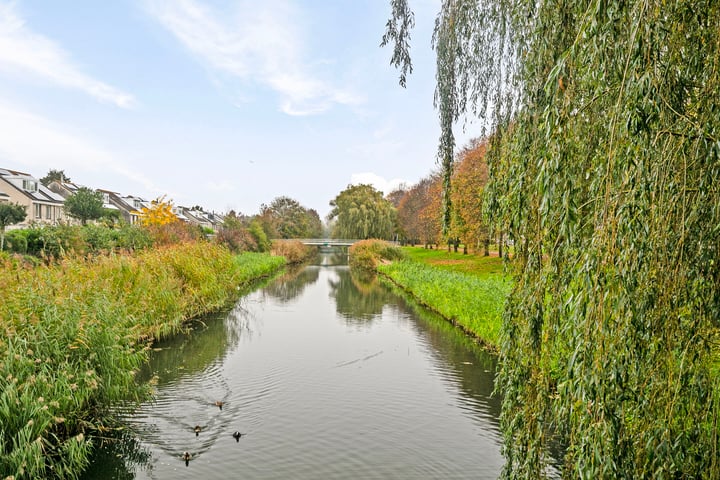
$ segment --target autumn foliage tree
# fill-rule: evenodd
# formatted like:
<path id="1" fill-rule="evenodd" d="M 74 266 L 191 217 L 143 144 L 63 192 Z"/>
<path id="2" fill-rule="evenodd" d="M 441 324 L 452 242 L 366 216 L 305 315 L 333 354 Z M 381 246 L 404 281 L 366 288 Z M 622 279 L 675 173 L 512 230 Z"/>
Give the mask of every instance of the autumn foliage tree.
<path id="1" fill-rule="evenodd" d="M 224 217 L 223 224 L 216 237 L 216 241 L 236 253 L 249 251 L 258 252 L 265 252 L 269 251 L 271 247 L 271 243 L 266 234 L 259 217 L 255 217 L 249 218 L 238 214 L 232 210 Z"/>
<path id="2" fill-rule="evenodd" d="M 433 173 L 408 189 L 398 203 L 398 223 L 402 232 L 406 235 L 406 240 L 412 244 L 419 242 L 427 246 L 438 243 L 441 233 L 442 189 L 442 176 L 438 173 Z"/>
<path id="3" fill-rule="evenodd" d="M 284 239 L 295 238 L 315 238 L 322 235 L 322 222 L 316 210 L 304 208 L 297 200 L 284 196 L 275 198 L 269 205 L 262 204 L 259 219 L 263 225 L 266 232 L 273 238 L 280 238 Z"/>
<path id="4" fill-rule="evenodd" d="M 150 232 L 154 242 L 158 245 L 166 245 L 198 240 L 201 236 L 201 231 L 197 228 L 187 223 L 180 220 L 173 212 L 173 203 L 163 196 L 151 201 L 150 206 L 141 208 L 141 225 Z"/>
<path id="5" fill-rule="evenodd" d="M 140 211 L 140 221 L 143 226 L 159 226 L 168 224 L 179 221 L 178 217 L 173 211 L 173 202 L 163 196 L 156 199 L 152 200 L 150 206 L 142 207 Z"/>
<path id="6" fill-rule="evenodd" d="M 457 154 L 454 170 L 452 195 L 453 217 L 451 235 L 458 237 L 467 245 L 472 245 L 476 250 L 483 244 L 485 255 L 489 255 L 490 231 L 483 217 L 483 204 L 482 199 L 485 186 L 488 180 L 488 169 L 485 155 L 488 144 L 477 139 L 472 141 Z"/>

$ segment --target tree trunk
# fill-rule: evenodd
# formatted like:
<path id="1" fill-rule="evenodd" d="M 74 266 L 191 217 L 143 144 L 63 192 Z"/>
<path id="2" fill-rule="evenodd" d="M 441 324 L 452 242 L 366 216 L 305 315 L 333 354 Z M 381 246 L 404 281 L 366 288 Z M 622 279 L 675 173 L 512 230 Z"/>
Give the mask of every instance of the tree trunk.
<path id="1" fill-rule="evenodd" d="M 488 237 L 487 236 L 484 240 L 484 256 L 489 256 L 490 254 L 489 248 L 490 242 L 490 238 Z"/>
<path id="2" fill-rule="evenodd" d="M 499 253 L 499 257 L 502 258 L 503 256 L 503 234 L 504 233 L 500 232 L 498 243 Z"/>

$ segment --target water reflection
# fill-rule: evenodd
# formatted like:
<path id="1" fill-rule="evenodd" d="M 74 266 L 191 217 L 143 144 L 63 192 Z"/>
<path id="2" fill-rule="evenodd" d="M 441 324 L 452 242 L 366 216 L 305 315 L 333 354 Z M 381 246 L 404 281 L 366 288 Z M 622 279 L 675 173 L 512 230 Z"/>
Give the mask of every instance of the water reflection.
<path id="1" fill-rule="evenodd" d="M 143 367 L 139 373 L 138 379 L 143 382 L 152 380 L 160 386 L 177 382 L 180 378 L 196 375 L 207 370 L 210 365 L 220 362 L 226 353 L 236 347 L 240 338 L 249 329 L 242 302 L 238 302 L 233 309 L 206 316 L 191 323 L 187 332 L 159 342 L 153 345 L 152 360 Z"/>
<path id="2" fill-rule="evenodd" d="M 497 425 L 501 409 L 501 400 L 498 395 L 493 394 L 497 362 L 497 357 L 489 354 L 473 339 L 465 335 L 459 335 L 456 327 L 418 304 L 398 289 L 388 286 L 403 300 L 408 309 L 413 311 L 417 319 L 412 325 L 419 335 L 428 342 L 428 353 L 440 363 L 449 366 L 445 373 L 451 376 L 450 380 L 458 385 L 464 393 L 460 398 L 467 403 L 471 416 L 481 411 L 486 418 Z"/>
<path id="3" fill-rule="evenodd" d="M 134 469 L 128 466 L 141 466 L 150 464 L 151 456 L 150 450 L 142 445 L 133 432 L 126 430 L 118 433 L 115 437 L 97 441 L 97 447 L 93 461 L 83 477 L 89 479 L 131 480 L 135 478 Z"/>
<path id="4" fill-rule="evenodd" d="M 243 478 L 496 478 L 502 465 L 498 427 L 499 400 L 491 396 L 496 360 L 451 325 L 395 292 L 376 278 L 358 275 L 343 266 L 324 266 L 340 260 L 324 254 L 315 265 L 285 275 L 264 288 L 243 298 L 232 311 L 204 318 L 187 334 L 159 344 L 140 379 L 157 381 L 155 400 L 125 414 L 126 436 L 101 450 L 85 478 L 169 479 L 184 478 L 233 478 L 241 472 Z M 231 435 L 234 431 L 245 433 L 237 442 Z M 184 451 L 192 455 L 187 467 L 183 459 Z M 214 402 L 225 401 L 221 410 Z"/>
<path id="5" fill-rule="evenodd" d="M 336 310 L 349 325 L 362 326 L 381 316 L 384 307 L 391 302 L 394 296 L 390 291 L 381 284 L 375 275 L 362 272 L 351 271 L 346 268 L 337 270 L 337 275 L 328 279 L 331 297 L 335 300 Z"/>
<path id="6" fill-rule="evenodd" d="M 264 293 L 282 303 L 289 303 L 304 293 L 306 287 L 316 282 L 319 277 L 319 269 L 305 266 L 301 266 L 289 270 L 284 274 L 279 277 L 273 282 L 264 288 Z"/>

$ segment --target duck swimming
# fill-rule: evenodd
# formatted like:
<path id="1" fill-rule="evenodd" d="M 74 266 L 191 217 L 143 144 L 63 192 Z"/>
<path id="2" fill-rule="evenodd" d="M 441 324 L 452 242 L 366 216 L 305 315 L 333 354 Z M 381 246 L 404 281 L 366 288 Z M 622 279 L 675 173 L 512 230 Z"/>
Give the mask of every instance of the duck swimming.
<path id="1" fill-rule="evenodd" d="M 202 429 L 202 427 L 198 425 L 196 425 L 193 430 L 195 432 L 196 436 L 199 436 L 199 433 Z"/>
<path id="2" fill-rule="evenodd" d="M 236 440 L 236 442 L 239 442 L 239 440 L 244 434 L 237 431 L 235 431 L 232 435 Z"/>
<path id="3" fill-rule="evenodd" d="M 226 402 L 220 401 L 215 401 L 214 404 L 215 406 L 219 407 L 220 410 L 222 410 L 222 408 L 225 403 Z"/>
<path id="4" fill-rule="evenodd" d="M 186 466 L 188 466 L 191 458 L 191 454 L 187 451 L 185 451 L 182 456 L 182 457 L 185 462 Z"/>

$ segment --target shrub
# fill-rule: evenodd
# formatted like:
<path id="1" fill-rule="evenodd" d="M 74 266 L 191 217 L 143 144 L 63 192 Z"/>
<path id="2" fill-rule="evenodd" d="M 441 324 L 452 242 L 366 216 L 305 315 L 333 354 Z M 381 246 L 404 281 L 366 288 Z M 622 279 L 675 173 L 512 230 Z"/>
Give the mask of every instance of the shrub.
<path id="1" fill-rule="evenodd" d="M 266 234 L 261 224 L 258 220 L 254 219 L 250 223 L 248 230 L 250 234 L 256 242 L 258 252 L 266 252 L 270 251 L 271 247 L 271 243 Z"/>
<path id="2" fill-rule="evenodd" d="M 375 270 L 379 264 L 402 259 L 404 258 L 404 254 L 400 248 L 382 240 L 371 239 L 361 241 L 354 244 L 349 248 L 350 264 L 351 267 L 369 270 Z"/>
<path id="3" fill-rule="evenodd" d="M 39 257 L 56 259 L 61 258 L 68 253 L 85 254 L 88 249 L 80 227 L 74 226 L 61 225 L 54 227 L 32 227 L 26 230 L 27 246 L 27 253 Z"/>
<path id="4" fill-rule="evenodd" d="M 287 263 L 292 264 L 301 263 L 310 257 L 314 250 L 310 247 L 297 240 L 273 240 L 271 248 L 271 253 L 277 256 L 281 256 L 285 258 Z"/>
<path id="5" fill-rule="evenodd" d="M 90 251 L 106 251 L 113 250 L 117 244 L 118 235 L 115 230 L 105 227 L 89 224 L 81 229 L 82 236 Z"/>
<path id="6" fill-rule="evenodd" d="M 225 227 L 219 231 L 216 237 L 216 242 L 226 247 L 231 251 L 235 253 L 238 253 L 258 250 L 256 242 L 248 231 L 241 227 L 233 227 L 229 228 Z"/>
<path id="7" fill-rule="evenodd" d="M 144 226 L 154 244 L 158 246 L 173 245 L 200 239 L 202 233 L 194 226 L 177 220 L 166 223 L 152 223 Z"/>
<path id="8" fill-rule="evenodd" d="M 117 247 L 123 249 L 132 251 L 145 249 L 153 245 L 152 240 L 149 232 L 145 229 L 125 223 L 116 229 L 117 235 Z"/>
<path id="9" fill-rule="evenodd" d="M 23 254 L 27 253 L 28 249 L 27 230 L 12 230 L 6 233 L 5 240 L 4 250 L 15 253 Z"/>

